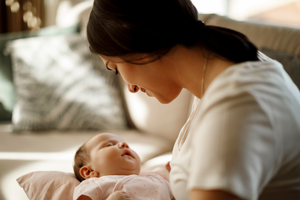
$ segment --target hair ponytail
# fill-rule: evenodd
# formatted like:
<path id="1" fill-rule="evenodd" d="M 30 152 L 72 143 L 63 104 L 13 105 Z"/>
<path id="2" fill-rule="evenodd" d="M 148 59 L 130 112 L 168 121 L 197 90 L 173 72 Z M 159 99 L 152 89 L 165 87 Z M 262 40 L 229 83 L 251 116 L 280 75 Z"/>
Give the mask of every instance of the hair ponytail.
<path id="1" fill-rule="evenodd" d="M 248 61 L 258 61 L 257 52 L 257 47 L 251 42 L 249 40 L 246 36 L 239 32 L 230 29 L 214 26 L 202 25 L 204 26 L 198 28 L 201 30 L 195 31 L 195 34 L 199 34 L 195 37 L 197 37 L 200 44 L 210 51 L 233 62 L 238 63 Z"/>

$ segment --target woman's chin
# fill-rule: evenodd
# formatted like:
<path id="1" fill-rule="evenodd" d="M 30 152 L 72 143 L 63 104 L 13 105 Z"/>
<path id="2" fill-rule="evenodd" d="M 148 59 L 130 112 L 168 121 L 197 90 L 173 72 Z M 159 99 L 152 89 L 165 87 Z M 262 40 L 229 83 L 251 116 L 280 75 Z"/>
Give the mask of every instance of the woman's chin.
<path id="1" fill-rule="evenodd" d="M 178 96 L 180 93 L 176 94 L 178 93 L 174 94 L 175 93 L 171 94 L 171 93 L 168 95 L 164 95 L 156 96 L 152 95 L 162 104 L 168 104 L 175 100 Z"/>
<path id="2" fill-rule="evenodd" d="M 171 103 L 174 99 L 170 99 L 162 98 L 164 99 L 160 98 L 158 98 L 154 97 L 162 104 L 167 104 Z"/>
<path id="3" fill-rule="evenodd" d="M 145 93 L 148 94 L 146 95 L 150 97 L 154 97 L 162 104 L 167 104 L 171 103 L 174 99 L 176 99 L 178 95 L 176 96 L 173 95 L 168 97 L 169 96 L 163 95 L 154 95 L 150 92 L 146 90 Z"/>

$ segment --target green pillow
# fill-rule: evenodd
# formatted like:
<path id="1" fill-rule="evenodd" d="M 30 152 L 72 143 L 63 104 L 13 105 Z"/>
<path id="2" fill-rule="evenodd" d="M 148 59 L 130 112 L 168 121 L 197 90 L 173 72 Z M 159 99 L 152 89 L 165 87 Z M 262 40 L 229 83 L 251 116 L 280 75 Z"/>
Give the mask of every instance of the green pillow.
<path id="1" fill-rule="evenodd" d="M 13 81 L 12 64 L 10 55 L 6 55 L 5 51 L 7 42 L 18 39 L 25 38 L 41 36 L 48 36 L 63 35 L 75 33 L 79 32 L 79 24 L 77 24 L 72 26 L 63 28 L 58 27 L 54 26 L 43 28 L 35 32 L 31 32 L 27 31 L 16 33 L 0 34 L 0 121 L 7 121 L 11 120 L 12 114 L 13 109 L 15 104 L 15 87 Z"/>
<path id="2" fill-rule="evenodd" d="M 298 88 L 299 90 L 300 88 L 300 58 L 294 55 L 289 54 L 277 51 L 263 47 L 262 49 L 261 47 L 261 52 L 265 54 L 269 57 L 276 60 L 282 64 L 285 70 L 289 75 Z"/>

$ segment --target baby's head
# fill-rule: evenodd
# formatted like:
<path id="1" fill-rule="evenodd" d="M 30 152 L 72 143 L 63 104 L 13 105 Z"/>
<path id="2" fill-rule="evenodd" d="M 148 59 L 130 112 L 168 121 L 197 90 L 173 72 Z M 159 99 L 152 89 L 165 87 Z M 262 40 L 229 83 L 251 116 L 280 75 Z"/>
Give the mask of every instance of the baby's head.
<path id="1" fill-rule="evenodd" d="M 91 178 L 95 177 L 99 177 L 107 175 L 127 175 L 138 174 L 140 173 L 141 163 L 140 159 L 138 155 L 134 150 L 130 149 L 128 145 L 122 138 L 117 135 L 110 133 L 102 133 L 97 135 L 90 139 L 80 147 L 77 151 L 75 155 L 74 162 L 74 167 L 73 167 L 76 178 L 80 181 Z"/>

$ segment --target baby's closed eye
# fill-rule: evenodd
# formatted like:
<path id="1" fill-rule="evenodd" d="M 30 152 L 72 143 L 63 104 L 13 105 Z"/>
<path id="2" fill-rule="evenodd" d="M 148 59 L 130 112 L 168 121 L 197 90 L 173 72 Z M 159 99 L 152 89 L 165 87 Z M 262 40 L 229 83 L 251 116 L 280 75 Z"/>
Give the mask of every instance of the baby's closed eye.
<path id="1" fill-rule="evenodd" d="M 107 147 L 115 145 L 114 144 L 110 142 L 111 143 L 108 143 L 104 146 Z"/>

